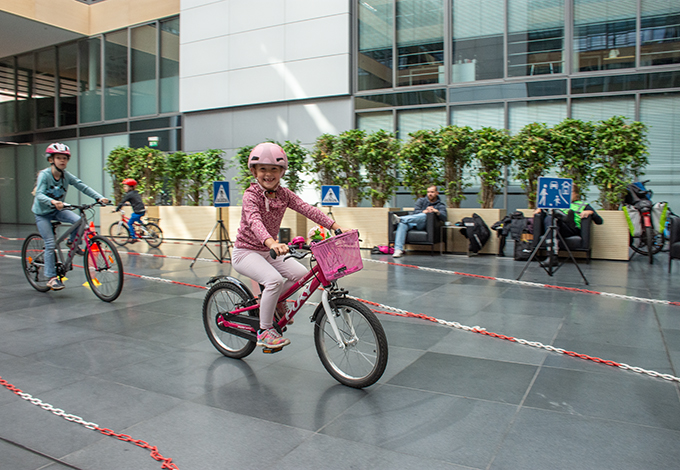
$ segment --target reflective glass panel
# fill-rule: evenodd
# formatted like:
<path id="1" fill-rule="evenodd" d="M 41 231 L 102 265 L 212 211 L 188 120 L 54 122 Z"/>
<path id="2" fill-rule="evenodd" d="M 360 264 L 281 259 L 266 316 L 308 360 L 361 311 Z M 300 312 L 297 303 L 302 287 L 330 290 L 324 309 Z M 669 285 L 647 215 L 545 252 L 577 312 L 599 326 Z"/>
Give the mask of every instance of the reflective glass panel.
<path id="1" fill-rule="evenodd" d="M 508 76 L 519 76 L 562 73 L 564 61 L 564 0 L 514 0 L 508 3 Z"/>
<path id="2" fill-rule="evenodd" d="M 16 130 L 20 132 L 34 130 L 34 125 L 35 113 L 32 99 L 33 95 L 33 77 L 34 57 L 32 53 L 17 56 L 17 80 L 16 84 L 17 90 L 17 113 Z"/>
<path id="3" fill-rule="evenodd" d="M 503 103 L 496 103 L 492 104 L 460 106 L 451 107 L 451 124 L 459 126 L 468 126 L 474 129 L 479 129 L 483 127 L 491 127 L 501 129 L 505 128 L 504 107 Z"/>
<path id="4" fill-rule="evenodd" d="M 0 204 L 0 219 L 4 223 L 17 223 L 17 213 L 16 208 L 17 204 L 16 197 L 16 182 L 15 147 L 6 147 L 0 147 L 0 200 L 3 204 Z M 33 199 L 29 197 L 24 199 Z"/>
<path id="5" fill-rule="evenodd" d="M 116 32 L 105 34 L 104 54 L 105 86 L 105 120 L 124 118 L 128 116 L 127 102 L 128 98 L 128 50 L 127 46 L 128 42 L 128 30 L 122 30 Z"/>
<path id="6" fill-rule="evenodd" d="M 480 0 L 473 2 L 461 0 L 452 0 L 452 30 L 453 38 L 451 54 L 452 61 L 451 80 L 454 83 L 500 78 L 504 76 L 503 36 L 504 32 L 504 0 Z"/>
<path id="7" fill-rule="evenodd" d="M 358 90 L 368 90 L 392 87 L 393 47 L 393 0 L 370 0 L 359 2 L 358 13 L 359 23 L 358 27 L 359 31 L 358 76 Z"/>
<path id="8" fill-rule="evenodd" d="M 393 132 L 393 116 L 392 112 L 376 112 L 374 113 L 369 113 L 359 114 L 357 117 L 357 128 L 367 132 L 375 132 L 379 130 L 384 130 L 388 132 Z"/>
<path id="9" fill-rule="evenodd" d="M 36 53 L 36 66 L 34 78 L 34 94 L 36 106 L 37 128 L 44 128 L 55 127 L 55 106 L 56 84 L 56 49 L 52 48 L 47 50 Z"/>
<path id="10" fill-rule="evenodd" d="M 101 99 L 102 101 L 101 72 L 101 42 L 98 37 L 78 42 L 80 62 L 79 90 L 80 96 L 80 122 L 84 123 L 102 121 Z"/>
<path id="11" fill-rule="evenodd" d="M 78 89 L 77 60 L 78 48 L 76 44 L 65 45 L 58 47 L 59 71 L 58 119 L 58 126 L 74 125 L 77 124 L 77 101 Z"/>
<path id="12" fill-rule="evenodd" d="M 397 119 L 398 130 L 397 134 L 398 138 L 405 141 L 409 138 L 408 134 L 419 130 L 436 129 L 446 125 L 446 112 L 444 108 L 428 109 L 410 110 L 398 112 Z"/>
<path id="13" fill-rule="evenodd" d="M 8 58 L 0 61 L 0 135 L 8 134 L 14 132 L 15 89 L 14 82 L 14 62 L 12 58 Z"/>
<path id="14" fill-rule="evenodd" d="M 559 123 L 567 117 L 567 111 L 566 100 L 548 100 L 546 101 L 535 101 L 510 103 L 508 109 L 509 132 L 513 135 L 517 134 L 522 128 L 528 124 L 537 122 L 552 126 Z"/>
<path id="15" fill-rule="evenodd" d="M 680 63 L 680 3 L 676 0 L 641 0 L 641 52 L 641 66 L 675 64 Z"/>
<path id="16" fill-rule="evenodd" d="M 175 18 L 160 22 L 161 35 L 160 36 L 160 103 L 160 112 L 162 113 L 179 111 L 179 18 Z"/>
<path id="17" fill-rule="evenodd" d="M 131 29 L 131 116 L 157 114 L 156 104 L 157 98 L 156 63 L 157 45 L 157 29 L 155 24 L 145 25 Z"/>
<path id="18" fill-rule="evenodd" d="M 405 86 L 444 83 L 444 64 L 443 45 L 444 9 L 443 0 L 397 0 L 397 29 L 398 67 L 398 86 Z"/>
<path id="19" fill-rule="evenodd" d="M 633 95 L 612 98 L 603 97 L 595 98 L 572 99 L 572 103 L 571 114 L 573 118 L 588 121 L 596 122 L 608 119 L 613 116 L 623 116 L 629 120 L 635 119 L 635 99 Z"/>
<path id="20" fill-rule="evenodd" d="M 578 72 L 626 68 L 635 66 L 637 0 L 574 0 L 574 72 Z"/>

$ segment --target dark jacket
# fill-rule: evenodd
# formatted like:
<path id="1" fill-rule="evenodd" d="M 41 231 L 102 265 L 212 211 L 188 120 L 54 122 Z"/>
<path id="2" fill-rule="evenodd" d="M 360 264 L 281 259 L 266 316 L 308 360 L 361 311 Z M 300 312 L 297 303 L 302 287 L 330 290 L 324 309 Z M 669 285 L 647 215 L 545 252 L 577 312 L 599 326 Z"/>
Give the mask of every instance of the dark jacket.
<path id="1" fill-rule="evenodd" d="M 135 214 L 145 214 L 145 206 L 139 193 L 135 190 L 131 190 L 126 193 L 119 205 L 117 206 L 116 211 L 119 211 L 125 202 L 130 202 L 130 203 Z"/>
<path id="2" fill-rule="evenodd" d="M 441 200 L 438 195 L 434 202 L 430 202 L 427 197 L 423 197 L 418 199 L 415 204 L 413 214 L 417 214 L 423 212 L 427 207 L 431 206 L 435 209 L 439 211 L 438 217 L 441 221 L 445 222 L 447 219 L 447 209 L 445 204 Z"/>

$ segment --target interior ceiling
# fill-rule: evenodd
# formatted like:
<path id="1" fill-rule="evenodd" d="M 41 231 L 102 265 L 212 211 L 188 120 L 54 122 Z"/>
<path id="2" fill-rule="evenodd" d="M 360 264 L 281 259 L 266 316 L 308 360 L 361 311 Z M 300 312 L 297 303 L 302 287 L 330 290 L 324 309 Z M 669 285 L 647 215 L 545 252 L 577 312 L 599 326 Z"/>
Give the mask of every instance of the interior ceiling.
<path id="1" fill-rule="evenodd" d="M 84 35 L 8 13 L 0 10 L 0 58 L 15 55 L 56 44 L 84 37 Z"/>

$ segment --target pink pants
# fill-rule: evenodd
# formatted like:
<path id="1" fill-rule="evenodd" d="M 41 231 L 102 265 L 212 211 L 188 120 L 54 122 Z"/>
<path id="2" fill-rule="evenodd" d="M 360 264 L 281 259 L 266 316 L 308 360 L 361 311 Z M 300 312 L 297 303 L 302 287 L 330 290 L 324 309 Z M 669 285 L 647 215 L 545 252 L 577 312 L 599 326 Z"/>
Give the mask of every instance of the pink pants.
<path id="1" fill-rule="evenodd" d="M 260 303 L 260 328 L 264 330 L 273 327 L 273 316 L 279 297 L 297 281 L 303 277 L 309 270 L 295 259 L 283 260 L 283 256 L 274 259 L 270 256 L 269 251 L 258 251 L 239 248 L 235 248 L 232 254 L 232 266 L 239 273 L 250 278 L 264 286 Z"/>

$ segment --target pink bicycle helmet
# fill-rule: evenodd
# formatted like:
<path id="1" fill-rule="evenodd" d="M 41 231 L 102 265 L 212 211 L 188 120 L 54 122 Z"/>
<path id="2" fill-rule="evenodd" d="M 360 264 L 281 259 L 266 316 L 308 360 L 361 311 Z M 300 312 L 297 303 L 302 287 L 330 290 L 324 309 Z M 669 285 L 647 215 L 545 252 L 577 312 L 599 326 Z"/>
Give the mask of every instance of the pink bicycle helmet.
<path id="1" fill-rule="evenodd" d="M 288 167 L 288 161 L 286 153 L 279 145 L 268 142 L 257 144 L 250 153 L 248 163 L 248 167 L 251 168 L 256 164 L 272 165 L 281 166 L 286 171 Z"/>
<path id="2" fill-rule="evenodd" d="M 46 152 L 46 159 L 55 154 L 61 154 L 66 155 L 70 160 L 71 153 L 69 148 L 67 145 L 60 143 L 52 143 L 47 147 Z"/>

